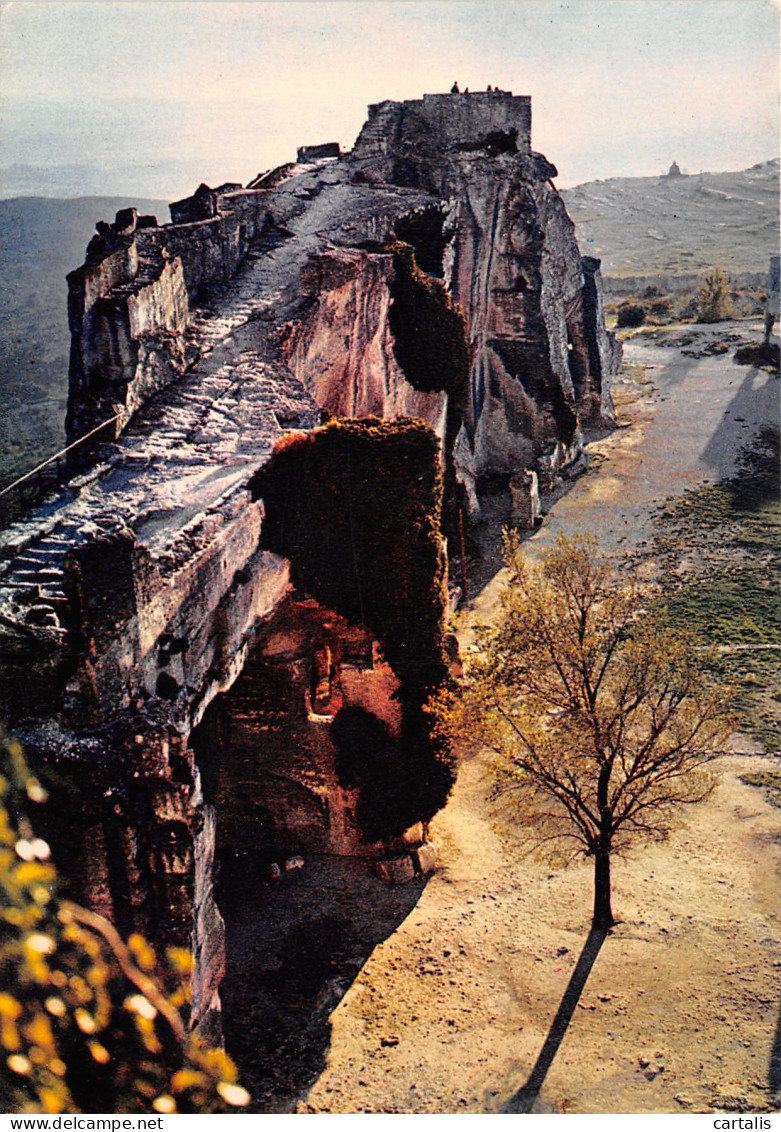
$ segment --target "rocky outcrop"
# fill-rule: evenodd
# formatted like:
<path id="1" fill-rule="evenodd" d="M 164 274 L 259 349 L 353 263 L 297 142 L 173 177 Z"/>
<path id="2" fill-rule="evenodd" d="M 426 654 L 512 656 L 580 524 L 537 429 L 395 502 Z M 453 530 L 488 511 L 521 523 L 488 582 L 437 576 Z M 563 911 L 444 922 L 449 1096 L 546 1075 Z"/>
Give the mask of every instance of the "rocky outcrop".
<path id="1" fill-rule="evenodd" d="M 0 537 L 0 632 L 5 660 L 0 686 L 1 709 L 40 765 L 56 767 L 60 791 L 49 834 L 70 869 L 74 893 L 128 930 L 140 927 L 167 941 L 192 942 L 196 957 L 193 1017 L 206 1032 L 215 1032 L 225 941 L 213 889 L 214 857 L 249 843 L 277 858 L 302 851 L 391 856 L 396 878 L 421 868 L 423 825 L 445 798 L 451 774 L 428 730 L 423 703 L 443 678 L 447 588 L 441 513 L 443 481 L 451 510 L 465 497 L 477 515 L 483 479 L 503 477 L 519 525 L 533 525 L 542 491 L 579 455 L 583 426 L 610 420 L 609 384 L 619 353 L 605 330 L 596 261 L 581 261 L 571 222 L 551 181 L 556 169 L 530 148 L 531 100 L 489 92 L 378 104 L 350 154 L 306 148 L 301 160 L 255 178 L 249 186 L 205 187 L 171 207 L 171 225 L 127 211 L 99 227 L 83 266 L 68 277 L 72 351 L 68 429 L 72 440 L 102 425 L 93 463 L 42 509 Z"/>
<path id="2" fill-rule="evenodd" d="M 443 439 L 443 457 L 466 488 L 472 513 L 479 513 L 479 480 L 529 468 L 544 477 L 579 456 L 582 427 L 611 421 L 610 381 L 619 361 L 619 347 L 605 328 L 597 261 L 580 257 L 573 226 L 552 181 L 556 168 L 531 149 L 531 100 L 494 91 L 481 94 L 423 96 L 422 100 L 374 105 L 351 154 L 336 155 L 331 147 L 306 147 L 306 161 L 257 177 L 246 190 L 231 183 L 213 190 L 202 184 L 192 197 L 172 205 L 172 225 L 132 224 L 122 215 L 93 242 L 90 265 L 71 276 L 74 347 L 71 381 L 70 438 L 116 413 L 117 434 L 147 395 L 180 374 L 184 357 L 193 362 L 193 334 L 183 335 L 182 304 L 156 300 L 178 263 L 189 300 L 225 305 L 218 288 L 239 272 L 254 300 L 239 314 L 258 317 L 280 328 L 281 354 L 265 338 L 263 356 L 286 360 L 322 409 L 339 415 L 422 416 Z M 423 390 L 400 365 L 392 316 L 394 265 L 388 258 L 393 240 L 411 244 L 419 268 L 441 283 L 463 313 L 470 361 L 469 396 L 453 396 L 445 378 Z M 153 312 L 140 335 L 128 311 L 146 305 Z M 101 296 L 97 311 L 89 317 L 93 292 Z"/>
<path id="3" fill-rule="evenodd" d="M 69 292 L 68 310 L 72 338 L 69 399 L 66 431 L 70 442 L 105 424 L 101 438 L 118 436 L 142 402 L 184 373 L 184 334 L 189 312 L 181 261 L 163 252 L 153 261 L 142 253 L 136 233 L 139 221 L 134 209 L 118 213 L 115 224 L 99 226 L 99 234 L 91 241 L 85 264 L 68 276 Z M 141 218 L 155 224 L 154 218 Z"/>
<path id="4" fill-rule="evenodd" d="M 352 159 L 368 164 L 363 173 L 372 181 L 421 187 L 433 193 L 445 193 L 450 190 L 453 170 L 459 166 L 462 155 L 496 155 L 501 152 L 529 155 L 531 145 L 531 99 L 527 96 L 513 96 L 508 92 L 485 92 L 454 97 L 450 95 L 424 95 L 422 99 L 399 102 L 388 101 L 369 106 L 368 117 L 352 152 Z"/>
<path id="5" fill-rule="evenodd" d="M 447 395 L 444 390 L 426 392 L 415 388 L 408 380 L 396 357 L 390 314 L 394 276 L 392 256 L 351 249 L 334 249 L 311 257 L 302 276 L 302 285 L 307 289 L 311 304 L 305 316 L 292 328 L 283 353 L 293 372 L 323 410 L 342 417 L 420 418 L 432 426 L 444 444 Z"/>

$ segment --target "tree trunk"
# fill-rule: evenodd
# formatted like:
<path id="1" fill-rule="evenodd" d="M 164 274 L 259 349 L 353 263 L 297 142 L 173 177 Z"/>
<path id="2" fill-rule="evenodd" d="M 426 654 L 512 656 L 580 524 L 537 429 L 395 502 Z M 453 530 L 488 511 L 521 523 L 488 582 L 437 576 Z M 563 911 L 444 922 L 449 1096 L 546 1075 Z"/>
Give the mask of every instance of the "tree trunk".
<path id="1" fill-rule="evenodd" d="M 599 833 L 594 847 L 595 859 L 594 907 L 592 928 L 607 931 L 614 923 L 611 902 L 610 856 L 613 835 L 612 814 L 609 804 L 609 787 L 613 764 L 613 758 L 606 758 L 600 768 L 597 786 L 597 802 L 600 813 Z"/>
<path id="2" fill-rule="evenodd" d="M 612 911 L 611 902 L 610 853 L 607 849 L 598 847 L 595 852 L 594 901 L 594 908 L 592 926 L 597 929 L 607 930 L 615 924 Z"/>

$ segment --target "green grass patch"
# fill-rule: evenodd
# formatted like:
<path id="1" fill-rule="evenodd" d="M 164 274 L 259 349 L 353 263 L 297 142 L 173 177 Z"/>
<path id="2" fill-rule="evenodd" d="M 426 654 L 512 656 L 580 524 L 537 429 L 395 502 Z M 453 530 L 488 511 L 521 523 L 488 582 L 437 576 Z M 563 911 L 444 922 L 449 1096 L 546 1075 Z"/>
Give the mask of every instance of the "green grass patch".
<path id="1" fill-rule="evenodd" d="M 663 594 L 671 619 L 698 632 L 706 643 L 718 646 L 718 674 L 733 690 L 740 727 L 770 750 L 781 748 L 781 699 L 778 694 L 780 653 L 776 646 L 781 642 L 781 506 L 779 495 L 777 430 L 767 428 L 754 439 L 738 461 L 738 472 L 732 480 L 716 485 L 705 485 L 667 501 L 657 516 L 653 555 L 661 566 Z"/>
<path id="2" fill-rule="evenodd" d="M 679 586 L 669 588 L 667 599 L 668 611 L 677 620 L 695 629 L 710 642 L 725 646 L 772 645 L 778 643 L 781 630 L 776 574 L 774 585 L 769 584 L 765 566 L 750 560 L 741 564 L 738 569 L 706 572 Z"/>

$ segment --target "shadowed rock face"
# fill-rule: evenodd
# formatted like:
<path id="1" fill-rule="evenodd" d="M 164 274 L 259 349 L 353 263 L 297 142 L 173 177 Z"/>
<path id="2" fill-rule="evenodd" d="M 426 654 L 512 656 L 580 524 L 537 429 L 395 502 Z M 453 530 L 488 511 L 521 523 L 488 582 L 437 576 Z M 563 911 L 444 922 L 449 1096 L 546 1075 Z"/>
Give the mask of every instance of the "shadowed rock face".
<path id="1" fill-rule="evenodd" d="M 444 390 L 422 391 L 411 385 L 397 359 L 390 317 L 394 276 L 392 256 L 351 249 L 337 249 L 311 257 L 302 281 L 311 289 L 311 308 L 292 331 L 285 348 L 287 363 L 321 408 L 339 417 L 379 416 L 388 419 L 416 417 L 429 422 L 444 442 L 447 395 Z"/>
<path id="2" fill-rule="evenodd" d="M 318 464 L 318 445 L 307 458 L 307 476 L 324 530 L 343 531 L 322 566 L 353 578 L 356 545 L 371 563 L 373 541 L 398 563 L 417 561 L 424 526 L 430 543 L 411 592 L 396 569 L 393 584 L 412 625 L 418 592 L 428 608 L 415 656 L 441 656 L 445 595 L 440 519 L 441 483 L 459 480 L 476 515 L 483 476 L 546 485 L 581 449 L 580 425 L 610 418 L 609 384 L 619 353 L 603 325 L 597 261 L 580 261 L 572 224 L 550 179 L 556 169 L 530 149 L 530 99 L 495 93 L 433 97 L 375 106 L 351 154 L 304 159 L 256 178 L 249 186 L 200 187 L 192 199 L 173 205 L 170 226 L 123 209 L 113 224 L 100 224 L 83 266 L 68 276 L 72 350 L 68 429 L 72 440 L 109 420 L 91 462 L 60 494 L 0 537 L 0 630 L 4 655 L 0 708 L 39 762 L 56 768 L 62 798 L 50 829 L 77 895 L 121 924 L 195 946 L 195 1016 L 207 1031 L 214 1020 L 223 965 L 222 927 L 211 888 L 215 845 L 259 838 L 268 849 L 374 854 L 400 850 L 377 802 L 392 779 L 396 811 L 411 823 L 429 816 L 449 781 L 443 767 L 414 762 L 428 748 L 419 706 L 430 686 L 394 656 L 381 577 L 371 612 L 358 579 L 350 602 L 319 567 L 316 547 L 300 562 L 284 530 L 285 505 L 306 513 L 302 492 L 264 499 L 264 470 L 285 432 L 316 429 L 324 413 L 370 421 L 345 429 L 338 464 Z M 342 709 L 369 714 L 365 734 L 385 736 L 357 786 L 339 780 L 339 753 L 328 728 Z M 368 436 L 382 447 L 388 489 L 350 534 L 351 509 L 361 504 L 336 479 L 364 458 Z M 401 503 L 419 510 L 420 522 L 401 521 Z"/>

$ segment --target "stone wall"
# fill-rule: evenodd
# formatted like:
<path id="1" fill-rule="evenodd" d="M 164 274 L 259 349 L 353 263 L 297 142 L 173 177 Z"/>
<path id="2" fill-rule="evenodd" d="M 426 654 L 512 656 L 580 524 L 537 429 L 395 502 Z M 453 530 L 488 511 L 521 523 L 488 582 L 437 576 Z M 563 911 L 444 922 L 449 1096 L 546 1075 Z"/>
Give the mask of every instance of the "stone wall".
<path id="1" fill-rule="evenodd" d="M 264 192 L 231 185 L 222 190 L 209 190 L 203 185 L 194 197 L 171 206 L 173 215 L 181 219 L 172 224 L 143 230 L 139 235 L 139 247 L 148 255 L 160 254 L 162 249 L 181 259 L 185 283 L 190 299 L 196 299 L 207 289 L 230 278 L 242 263 L 252 241 L 258 238 L 267 222 L 268 215 Z"/>
<path id="2" fill-rule="evenodd" d="M 169 704 L 173 719 L 182 727 L 193 726 L 215 694 L 232 684 L 243 663 L 248 637 L 257 620 L 271 611 L 287 589 L 288 575 L 286 562 L 259 548 L 262 506 L 244 506 L 238 515 L 216 513 L 207 519 L 198 536 L 204 547 L 172 574 L 160 568 L 134 532 L 125 527 L 77 545 L 66 557 L 66 594 L 78 618 L 83 650 L 67 686 L 63 709 L 67 720 L 77 727 L 89 720 L 97 726 L 139 703 L 157 698 Z"/>
<path id="3" fill-rule="evenodd" d="M 509 92 L 477 92 L 458 94 L 427 94 L 420 99 L 401 102 L 387 101 L 368 106 L 368 118 L 355 144 L 353 155 L 356 159 L 375 158 L 414 149 L 430 154 L 440 154 L 454 147 L 485 143 L 489 134 L 497 132 L 514 133 L 518 153 L 529 153 L 531 141 L 531 98 L 527 96 L 514 96 Z"/>
<path id="4" fill-rule="evenodd" d="M 315 145 L 304 146 L 297 148 L 297 162 L 304 163 L 318 161 L 327 158 L 338 158 L 341 154 L 341 150 L 338 142 L 332 142 Z"/>
<path id="5" fill-rule="evenodd" d="M 702 283 L 704 272 L 692 273 L 668 274 L 660 273 L 641 276 L 603 276 L 603 285 L 606 296 L 611 299 L 627 297 L 636 297 L 649 287 L 653 287 L 656 294 L 667 294 L 682 295 L 696 291 Z M 763 272 L 739 272 L 731 275 L 732 283 L 737 286 L 762 290 L 767 286 L 767 274 Z"/>
<path id="6" fill-rule="evenodd" d="M 68 310 L 72 338 L 71 347 L 69 393 L 66 433 L 71 443 L 113 417 L 102 438 L 119 436 L 136 410 L 151 394 L 182 375 L 184 368 L 184 335 L 189 309 L 181 260 L 160 249 L 150 257 L 147 246 L 139 247 L 139 235 L 154 229 L 138 229 L 135 210 L 125 210 L 133 215 L 129 221 L 121 212 L 113 225 L 103 225 L 89 247 L 86 263 L 68 276 L 69 293 Z"/>
<path id="7" fill-rule="evenodd" d="M 189 304 L 211 287 L 228 280 L 242 264 L 252 241 L 257 240 L 268 221 L 264 192 L 229 184 L 216 191 L 202 185 L 193 197 L 170 206 L 179 223 L 159 226 L 153 217 L 138 218 L 134 209 L 120 211 L 113 224 L 99 223 L 97 236 L 91 242 L 84 265 L 68 275 L 69 294 L 68 305 L 71 340 L 68 413 L 65 427 L 70 444 L 112 417 L 100 439 L 116 438 L 150 396 L 181 376 L 185 367 L 185 332 L 189 316 Z"/>

